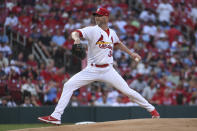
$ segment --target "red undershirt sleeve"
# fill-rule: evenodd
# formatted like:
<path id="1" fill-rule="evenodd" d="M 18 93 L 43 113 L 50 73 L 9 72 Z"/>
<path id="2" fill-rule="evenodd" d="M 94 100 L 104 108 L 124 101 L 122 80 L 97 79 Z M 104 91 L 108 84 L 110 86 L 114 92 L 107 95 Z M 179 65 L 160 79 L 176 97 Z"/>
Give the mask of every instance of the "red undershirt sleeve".
<path id="1" fill-rule="evenodd" d="M 120 43 L 114 43 L 114 46 L 118 45 Z"/>

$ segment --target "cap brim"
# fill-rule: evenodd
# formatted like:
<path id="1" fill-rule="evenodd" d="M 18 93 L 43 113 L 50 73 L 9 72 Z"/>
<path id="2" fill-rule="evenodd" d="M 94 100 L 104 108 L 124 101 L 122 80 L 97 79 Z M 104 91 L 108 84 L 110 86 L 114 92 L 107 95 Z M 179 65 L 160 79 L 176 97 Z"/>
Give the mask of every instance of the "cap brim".
<path id="1" fill-rule="evenodd" d="M 100 15 L 95 12 L 91 14 L 94 16 L 98 15 Z"/>
<path id="2" fill-rule="evenodd" d="M 95 12 L 91 14 L 94 16 L 98 15 L 101 16 L 105 16 Z"/>

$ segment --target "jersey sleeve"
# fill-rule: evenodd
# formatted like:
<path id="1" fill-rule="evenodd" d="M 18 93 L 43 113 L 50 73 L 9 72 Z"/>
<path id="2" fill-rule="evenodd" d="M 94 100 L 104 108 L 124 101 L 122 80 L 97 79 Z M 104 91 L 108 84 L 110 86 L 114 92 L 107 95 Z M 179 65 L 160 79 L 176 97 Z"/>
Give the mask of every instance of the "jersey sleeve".
<path id="1" fill-rule="evenodd" d="M 77 30 L 81 32 L 83 38 L 86 39 L 90 39 L 92 37 L 91 33 L 92 35 L 91 31 L 91 27 L 84 27 L 86 28 L 79 29 Z"/>
<path id="2" fill-rule="evenodd" d="M 119 42 L 120 44 L 120 42 L 119 38 L 115 32 L 113 34 L 113 38 L 114 42 L 113 40 L 114 45 L 117 45 Z"/>

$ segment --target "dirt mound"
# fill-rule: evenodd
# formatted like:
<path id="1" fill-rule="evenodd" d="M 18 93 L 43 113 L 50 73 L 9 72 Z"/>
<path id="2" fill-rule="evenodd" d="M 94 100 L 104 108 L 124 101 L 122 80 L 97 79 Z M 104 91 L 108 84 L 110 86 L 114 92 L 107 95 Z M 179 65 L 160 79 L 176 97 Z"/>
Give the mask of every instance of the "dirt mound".
<path id="1" fill-rule="evenodd" d="M 92 124 L 80 125 L 66 125 L 49 127 L 39 128 L 30 129 L 16 130 L 19 131 L 197 131 L 197 118 L 191 118 L 193 119 L 185 118 L 178 118 L 174 119 L 140 119 L 124 120 L 118 121 L 100 122 Z"/>

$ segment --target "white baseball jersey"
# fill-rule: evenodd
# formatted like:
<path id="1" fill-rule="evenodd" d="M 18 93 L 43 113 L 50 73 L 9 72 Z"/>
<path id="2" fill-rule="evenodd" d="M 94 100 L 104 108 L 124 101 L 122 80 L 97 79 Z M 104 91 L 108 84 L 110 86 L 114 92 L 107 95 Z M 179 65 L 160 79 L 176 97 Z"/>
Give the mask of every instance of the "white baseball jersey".
<path id="1" fill-rule="evenodd" d="M 87 56 L 88 64 L 94 63 L 97 64 L 109 64 L 113 63 L 113 49 L 114 43 L 119 43 L 120 41 L 117 35 L 114 30 L 110 29 L 109 30 L 109 34 L 108 36 L 107 32 L 102 29 L 97 25 L 95 26 L 91 26 L 83 28 L 78 30 L 82 33 L 82 37 L 88 40 L 88 54 Z"/>

